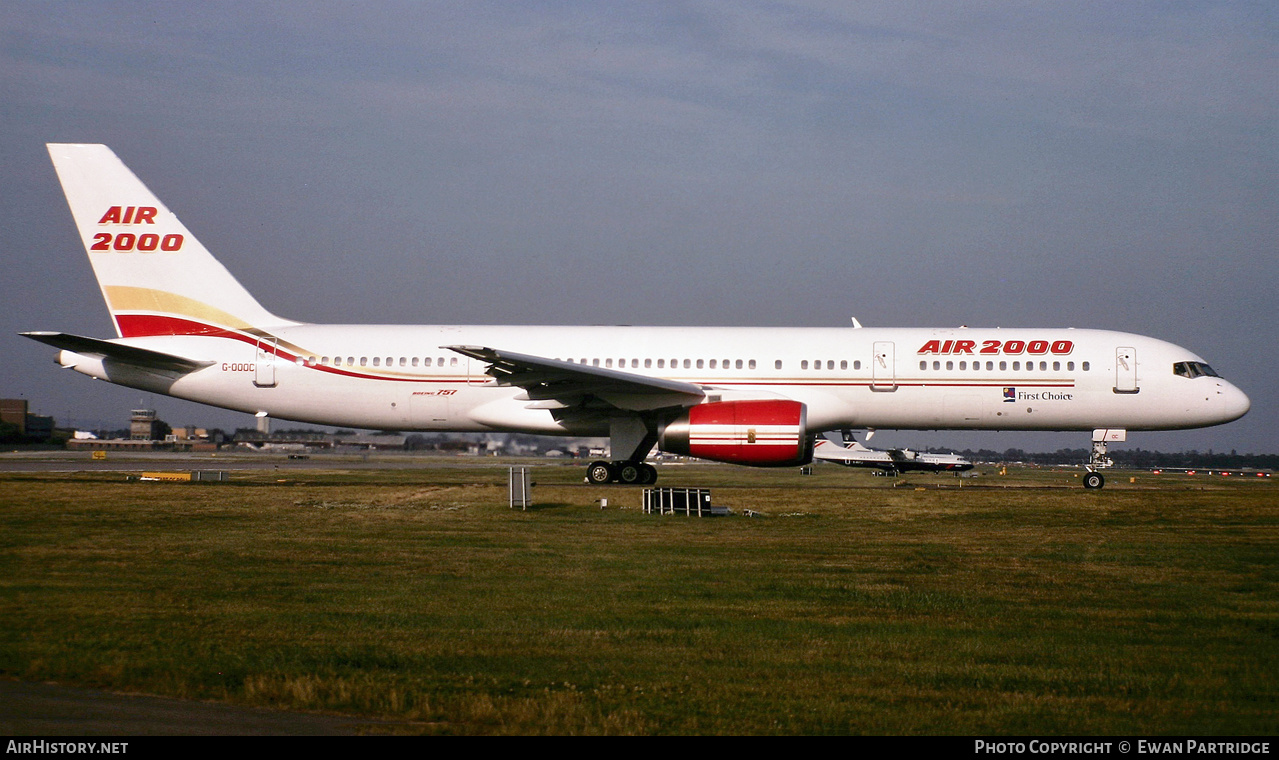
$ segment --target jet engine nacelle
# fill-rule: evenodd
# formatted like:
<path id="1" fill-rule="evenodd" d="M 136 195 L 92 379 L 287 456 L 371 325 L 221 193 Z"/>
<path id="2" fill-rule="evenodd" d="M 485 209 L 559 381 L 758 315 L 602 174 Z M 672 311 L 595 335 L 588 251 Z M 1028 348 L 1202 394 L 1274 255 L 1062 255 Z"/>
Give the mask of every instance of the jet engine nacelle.
<path id="1" fill-rule="evenodd" d="M 813 443 L 807 429 L 805 404 L 793 400 L 770 399 L 704 403 L 692 408 L 660 430 L 658 446 L 663 451 L 733 464 L 766 467 L 798 466 L 811 462 L 813 457 Z"/>

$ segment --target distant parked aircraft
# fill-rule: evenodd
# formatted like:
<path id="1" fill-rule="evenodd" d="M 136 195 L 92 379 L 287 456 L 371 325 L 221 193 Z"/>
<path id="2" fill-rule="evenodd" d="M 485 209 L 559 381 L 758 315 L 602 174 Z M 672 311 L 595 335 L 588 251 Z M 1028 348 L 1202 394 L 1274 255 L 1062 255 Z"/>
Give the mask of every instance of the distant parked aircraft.
<path id="1" fill-rule="evenodd" d="M 941 454 L 916 452 L 905 449 L 875 450 L 866 447 L 849 436 L 842 446 L 825 438 L 818 439 L 814 449 L 814 459 L 854 467 L 874 468 L 893 474 L 910 471 L 966 471 L 973 468 L 973 463 L 955 454 Z"/>

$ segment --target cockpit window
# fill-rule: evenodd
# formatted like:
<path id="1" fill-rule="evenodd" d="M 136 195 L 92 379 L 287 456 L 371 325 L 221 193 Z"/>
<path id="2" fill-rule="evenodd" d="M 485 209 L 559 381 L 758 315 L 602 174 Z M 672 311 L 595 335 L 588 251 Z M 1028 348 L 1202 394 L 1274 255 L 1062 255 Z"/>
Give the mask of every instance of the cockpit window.
<path id="1" fill-rule="evenodd" d="M 1190 378 L 1194 378 L 1203 376 L 1216 377 L 1220 377 L 1210 366 L 1205 363 L 1199 362 L 1180 362 L 1174 364 L 1173 371 L 1175 375 Z"/>

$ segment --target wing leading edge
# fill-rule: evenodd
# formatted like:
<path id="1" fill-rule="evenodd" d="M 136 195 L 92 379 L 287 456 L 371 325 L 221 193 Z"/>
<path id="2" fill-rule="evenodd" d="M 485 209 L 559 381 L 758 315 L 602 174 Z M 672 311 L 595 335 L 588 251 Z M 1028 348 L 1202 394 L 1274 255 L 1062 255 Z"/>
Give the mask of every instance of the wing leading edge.
<path id="1" fill-rule="evenodd" d="M 704 390 L 696 384 L 648 376 L 479 346 L 454 345 L 442 347 L 488 364 L 487 374 L 495 378 L 499 385 L 519 387 L 524 390 L 526 400 L 548 409 L 563 408 L 585 405 L 595 399 L 620 410 L 639 412 L 675 407 L 687 407 L 701 403 L 705 396 Z"/>

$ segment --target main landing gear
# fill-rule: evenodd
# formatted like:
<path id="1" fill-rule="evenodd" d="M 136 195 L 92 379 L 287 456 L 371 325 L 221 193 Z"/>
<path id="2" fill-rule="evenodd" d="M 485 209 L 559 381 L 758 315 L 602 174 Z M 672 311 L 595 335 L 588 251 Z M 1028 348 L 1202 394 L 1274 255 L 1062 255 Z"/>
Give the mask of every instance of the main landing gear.
<path id="1" fill-rule="evenodd" d="M 657 478 L 656 468 L 644 462 L 628 461 L 611 462 L 603 461 L 594 461 L 587 468 L 586 479 L 589 483 L 597 485 L 612 483 L 647 485 L 654 483 Z"/>

